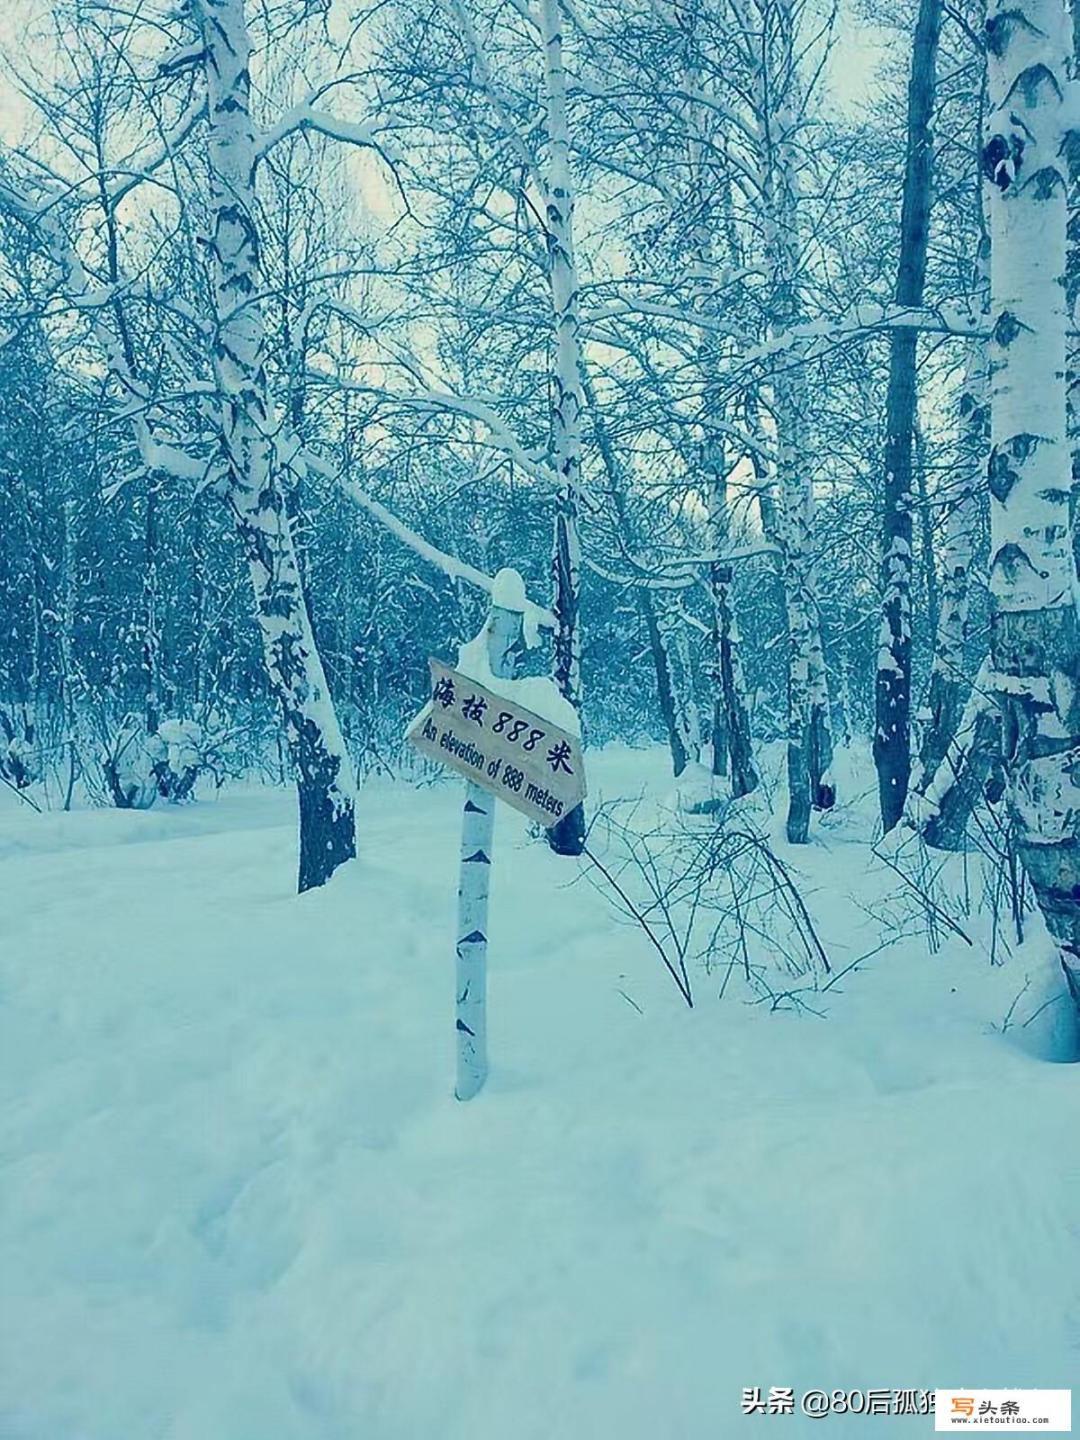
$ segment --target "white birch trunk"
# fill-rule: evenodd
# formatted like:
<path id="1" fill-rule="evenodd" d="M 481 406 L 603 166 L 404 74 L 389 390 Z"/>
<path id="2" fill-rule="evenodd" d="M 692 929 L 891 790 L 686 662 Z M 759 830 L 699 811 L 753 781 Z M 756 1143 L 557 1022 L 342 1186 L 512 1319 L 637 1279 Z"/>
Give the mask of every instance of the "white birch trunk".
<path id="1" fill-rule="evenodd" d="M 965 661 L 968 633 L 970 577 L 979 512 L 980 479 L 985 472 L 989 413 L 985 346 L 980 340 L 970 344 L 959 403 L 961 477 L 955 494 L 950 497 L 943 551 L 941 599 L 926 709 L 918 764 L 912 775 L 911 794 L 927 792 L 958 728 L 966 696 Z"/>
<path id="2" fill-rule="evenodd" d="M 689 762 L 697 762 L 700 754 L 700 723 L 694 695 L 694 680 L 684 622 L 676 610 L 658 592 L 654 604 L 660 638 L 666 656 L 671 692 L 673 718 L 680 745 Z"/>
<path id="3" fill-rule="evenodd" d="M 917 332 L 902 326 L 889 334 L 890 360 L 886 412 L 880 581 L 882 601 L 875 694 L 875 725 L 873 745 L 883 829 L 888 833 L 903 815 L 911 772 L 910 742 L 913 542 L 913 509 L 915 502 L 914 439 L 918 424 Z M 942 0 L 919 0 L 908 90 L 906 154 L 900 229 L 900 247 L 894 299 L 900 307 L 921 307 L 925 285 L 932 192 L 933 137 L 931 127 L 936 86 L 936 64 L 943 13 Z"/>
<path id="4" fill-rule="evenodd" d="M 729 776 L 732 795 L 739 797 L 751 793 L 760 782 L 754 763 L 749 711 L 740 655 L 740 637 L 733 604 L 732 564 L 713 558 L 708 565 L 708 587 L 712 612 L 710 643 L 713 654 L 709 671 L 712 684 L 711 769 L 714 776 Z M 723 447 L 706 441 L 703 447 L 704 465 L 704 491 L 708 545 L 714 557 L 720 556 L 730 543 L 730 524 Z"/>
<path id="5" fill-rule="evenodd" d="M 811 802 L 814 809 L 824 811 L 832 808 L 836 798 L 836 781 L 832 770 L 833 756 L 832 719 L 828 686 L 828 674 L 821 631 L 816 587 L 813 587 L 810 620 L 809 678 L 810 730 L 808 765 L 810 776 Z"/>
<path id="6" fill-rule="evenodd" d="M 466 782 L 461 842 L 456 955 L 456 1008 L 455 1023 L 457 1054 L 455 1095 L 458 1100 L 470 1100 L 484 1085 L 488 1071 L 486 1003 L 488 909 L 496 802 L 496 798 L 471 780 Z M 522 613 L 493 604 L 486 626 L 488 661 L 493 676 L 511 679 L 522 632 Z"/>
<path id="7" fill-rule="evenodd" d="M 549 164 L 545 198 L 545 234 L 556 345 L 552 423 L 552 457 L 560 478 L 556 507 L 553 548 L 554 679 L 560 691 L 578 711 L 581 707 L 580 568 L 581 564 L 578 513 L 582 455 L 581 416 L 583 406 L 579 312 L 579 287 L 573 235 L 574 190 L 570 171 L 565 69 L 563 65 L 561 17 L 557 0 L 541 0 L 541 23 L 546 97 Z M 548 831 L 550 844 L 557 854 L 578 855 L 584 847 L 584 807 L 578 806 Z"/>
<path id="8" fill-rule="evenodd" d="M 709 566 L 709 585 L 712 613 L 711 643 L 713 651 L 712 773 L 717 776 L 729 775 L 732 794 L 737 797 L 751 793 L 760 782 L 753 761 L 750 721 L 740 654 L 740 637 L 733 606 L 731 565 L 714 559 Z M 709 548 L 717 556 L 731 542 L 725 478 L 717 463 L 707 466 L 706 484 L 707 528 Z"/>
<path id="9" fill-rule="evenodd" d="M 1004 787 L 1001 771 L 1001 713 L 990 689 L 993 675 L 988 659 L 980 669 L 944 755 L 923 792 L 910 791 L 907 817 L 931 848 L 957 852 L 965 847 L 968 824 L 973 811 L 981 803 L 997 804 L 1002 798 Z"/>
<path id="10" fill-rule="evenodd" d="M 732 795 L 740 797 L 753 791 L 760 782 L 753 761 L 750 721 L 739 651 L 739 635 L 733 607 L 732 566 L 716 557 L 709 562 L 707 580 L 712 616 L 710 643 L 712 654 L 708 672 L 712 694 L 710 734 L 711 772 L 715 777 L 729 777 Z M 733 267 L 742 262 L 732 211 L 730 181 L 719 179 L 707 162 L 707 147 L 702 143 L 702 103 L 694 99 L 687 106 L 688 158 L 691 212 L 696 216 L 691 239 L 691 256 L 698 279 L 694 304 L 704 317 L 710 307 L 715 250 L 714 239 L 719 213 L 726 242 L 727 264 Z M 702 326 L 697 338 L 702 390 L 701 459 L 708 548 L 718 558 L 730 543 L 730 519 L 727 488 L 726 446 L 714 430 L 724 419 L 723 404 L 713 377 L 717 358 L 716 342 L 708 327 Z M 685 87 L 690 96 L 702 92 L 696 65 L 697 5 L 688 7 L 686 34 L 689 46 Z"/>
<path id="11" fill-rule="evenodd" d="M 1058 0 L 991 0 L 986 25 L 990 106 L 982 164 L 991 186 L 992 290 L 990 495 L 991 499 L 992 684 L 1003 712 L 1003 752 L 1019 854 L 1060 954 L 1073 996 L 1080 1004 L 1080 648 L 1076 608 L 1076 577 L 1069 530 L 1071 467 L 1066 432 L 1066 261 L 1067 177 L 1063 155 L 1069 35 L 1066 12 Z"/>
<path id="12" fill-rule="evenodd" d="M 807 400 L 803 373 L 798 364 L 782 366 L 773 380 L 779 502 L 778 526 L 788 628 L 788 716 L 787 763 L 789 806 L 786 829 L 789 843 L 807 843 L 811 806 L 820 801 L 825 809 L 835 798 L 822 761 L 832 753 L 827 690 L 818 624 L 812 558 L 813 484 L 809 468 L 806 426 Z M 765 17 L 767 62 L 759 67 L 755 107 L 760 128 L 763 160 L 762 196 L 768 261 L 772 277 L 773 332 L 787 333 L 801 319 L 799 206 L 792 129 L 798 101 L 792 0 L 779 0 Z"/>
<path id="13" fill-rule="evenodd" d="M 355 854 L 354 786 L 351 765 L 328 690 L 305 601 L 273 444 L 276 422 L 265 367 L 265 340 L 255 186 L 256 145 L 250 109 L 250 43 L 242 0 L 195 0 L 203 40 L 208 109 L 209 204 L 216 330 L 212 358 L 221 401 L 221 440 L 226 470 L 225 491 L 248 562 L 270 683 L 281 708 L 287 742 L 298 783 L 300 819 L 300 890 L 323 884 L 337 866 Z"/>
<path id="14" fill-rule="evenodd" d="M 646 631 L 656 680 L 657 700 L 667 733 L 674 777 L 679 778 L 691 759 L 680 727 L 675 678 L 658 617 L 659 607 L 648 585 L 635 586 L 635 600 Z M 593 390 L 587 369 L 582 369 L 583 395 L 591 413 L 596 444 L 609 481 L 609 492 L 617 523 L 629 548 L 637 548 L 626 493 L 626 482 Z"/>
<path id="15" fill-rule="evenodd" d="M 805 469 L 806 457 L 800 403 L 785 378 L 775 386 L 778 417 L 777 438 L 777 462 L 780 504 L 779 517 L 784 591 L 788 629 L 788 709 L 787 770 L 789 802 L 786 830 L 789 843 L 807 843 L 812 799 L 809 763 L 811 719 L 811 692 L 813 633 L 809 551 L 811 524 L 811 497 Z"/>
<path id="16" fill-rule="evenodd" d="M 815 604 L 811 568 L 813 498 L 808 463 L 805 420 L 805 398 L 798 368 L 779 374 L 773 384 L 777 439 L 778 521 L 788 633 L 788 713 L 787 768 L 789 791 L 787 834 L 790 843 L 807 843 L 812 799 L 810 761 Z M 771 226 L 776 329 L 783 332 L 798 323 L 800 309 L 797 294 L 797 213 L 791 180 L 781 152 L 776 155 L 774 213 Z"/>
<path id="17" fill-rule="evenodd" d="M 946 752 L 933 777 L 929 777 L 916 806 L 924 822 L 939 813 L 944 801 L 965 771 L 973 747 L 980 718 L 988 713 L 993 702 L 988 690 L 992 674 L 989 662 L 984 662 L 967 699 L 963 712 L 949 740 Z"/>
<path id="18" fill-rule="evenodd" d="M 64 732 L 63 739 L 68 771 L 63 809 L 70 811 L 78 772 L 77 723 L 76 703 L 78 682 L 75 659 L 75 630 L 78 612 L 78 587 L 76 525 L 77 512 L 74 477 L 70 474 L 65 477 L 65 491 L 62 510 L 63 522 L 62 578 L 63 594 L 60 631 L 61 693 Z"/>

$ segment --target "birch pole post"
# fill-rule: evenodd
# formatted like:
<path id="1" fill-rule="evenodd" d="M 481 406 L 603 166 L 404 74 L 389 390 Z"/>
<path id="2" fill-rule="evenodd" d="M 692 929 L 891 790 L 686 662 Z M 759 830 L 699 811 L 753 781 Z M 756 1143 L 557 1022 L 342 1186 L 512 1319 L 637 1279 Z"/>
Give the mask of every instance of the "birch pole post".
<path id="1" fill-rule="evenodd" d="M 549 170 L 545 197 L 545 238 L 556 343 L 551 451 L 561 481 L 557 497 L 553 545 L 553 609 L 556 620 L 552 673 L 561 693 L 579 712 L 581 708 L 580 551 L 578 511 L 582 458 L 581 415 L 583 407 L 581 341 L 579 319 L 579 285 L 574 246 L 574 192 L 569 160 L 570 150 L 567 111 L 567 80 L 563 62 L 562 22 L 557 0 L 541 0 L 540 17 L 546 99 Z M 571 856 L 582 854 L 585 841 L 585 810 L 577 808 L 549 830 L 549 842 L 554 853 Z"/>
<path id="2" fill-rule="evenodd" d="M 488 909 L 496 798 L 472 780 L 467 780 L 463 810 L 458 897 L 458 916 L 455 971 L 456 985 L 456 1099 L 464 1101 L 475 1097 L 487 1079 L 486 998 Z M 521 593 L 522 609 L 509 606 L 513 596 L 509 583 L 499 583 L 509 573 L 503 570 L 497 578 L 494 598 L 484 630 L 489 668 L 496 679 L 512 679 L 523 630 L 524 587 L 515 573 L 512 577 Z"/>

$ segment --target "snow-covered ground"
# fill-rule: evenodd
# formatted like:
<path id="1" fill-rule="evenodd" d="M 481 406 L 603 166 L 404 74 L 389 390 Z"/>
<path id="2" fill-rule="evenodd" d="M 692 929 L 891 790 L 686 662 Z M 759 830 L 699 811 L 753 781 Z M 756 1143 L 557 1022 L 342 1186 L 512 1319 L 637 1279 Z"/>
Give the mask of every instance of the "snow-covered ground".
<path id="1" fill-rule="evenodd" d="M 245 791 L 184 809 L 40 816 L 5 808 L 0 836 L 0 1434 L 7 1440 L 685 1440 L 749 1433 L 932 1434 L 930 1418 L 742 1417 L 742 1388 L 1066 1387 L 1080 1375 L 1080 1108 L 1076 1068 L 1036 1058 L 1001 1024 L 1027 977 L 1050 965 L 1037 936 L 1000 966 L 954 937 L 934 955 L 910 935 L 876 954 L 803 1012 L 773 1012 L 696 975 L 697 1007 L 688 1012 L 640 931 L 615 922 L 605 898 L 504 809 L 499 818 L 491 919 L 490 1083 L 472 1104 L 453 1101 L 452 940 L 460 787 L 371 783 L 362 797 L 362 858 L 322 891 L 295 898 L 292 802 L 288 793 Z M 868 852 L 868 810 L 853 806 L 828 821 L 807 850 L 787 851 L 837 969 L 873 947 L 896 878 Z M 612 796 L 663 783 L 663 756 L 617 748 L 593 757 L 592 790 Z"/>

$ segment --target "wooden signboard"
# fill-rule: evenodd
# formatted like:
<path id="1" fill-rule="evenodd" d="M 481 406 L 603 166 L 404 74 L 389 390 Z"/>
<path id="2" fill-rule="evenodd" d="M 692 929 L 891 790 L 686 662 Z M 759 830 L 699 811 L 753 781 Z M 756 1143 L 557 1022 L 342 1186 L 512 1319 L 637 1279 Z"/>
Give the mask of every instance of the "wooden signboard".
<path id="1" fill-rule="evenodd" d="M 432 701 L 411 726 L 405 737 L 426 756 L 450 767 L 548 829 L 578 805 L 587 793 L 580 740 L 546 719 L 491 691 L 435 658 L 429 660 L 432 682 Z"/>

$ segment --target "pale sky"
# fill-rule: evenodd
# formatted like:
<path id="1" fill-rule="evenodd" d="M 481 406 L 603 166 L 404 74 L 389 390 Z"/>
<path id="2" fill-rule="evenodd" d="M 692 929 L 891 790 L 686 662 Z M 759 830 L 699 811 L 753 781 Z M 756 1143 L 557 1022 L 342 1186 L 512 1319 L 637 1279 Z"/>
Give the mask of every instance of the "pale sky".
<path id="1" fill-rule="evenodd" d="M 840 109 L 856 109 L 872 95 L 877 69 L 888 45 L 895 42 L 894 36 L 855 17 L 851 0 L 844 0 L 838 22 L 836 43 L 826 74 L 827 84 Z M 18 64 L 20 47 L 33 27 L 34 18 L 48 11 L 48 0 L 7 0 L 0 15 L 0 51 Z M 18 143 L 27 120 L 28 108 L 6 74 L 0 72 L 0 139 L 9 144 Z"/>
<path id="2" fill-rule="evenodd" d="M 851 0 L 843 0 L 837 24 L 837 38 L 826 74 L 828 86 L 841 109 L 856 109 L 872 97 L 878 70 L 888 46 L 897 44 L 895 34 L 855 18 Z"/>

